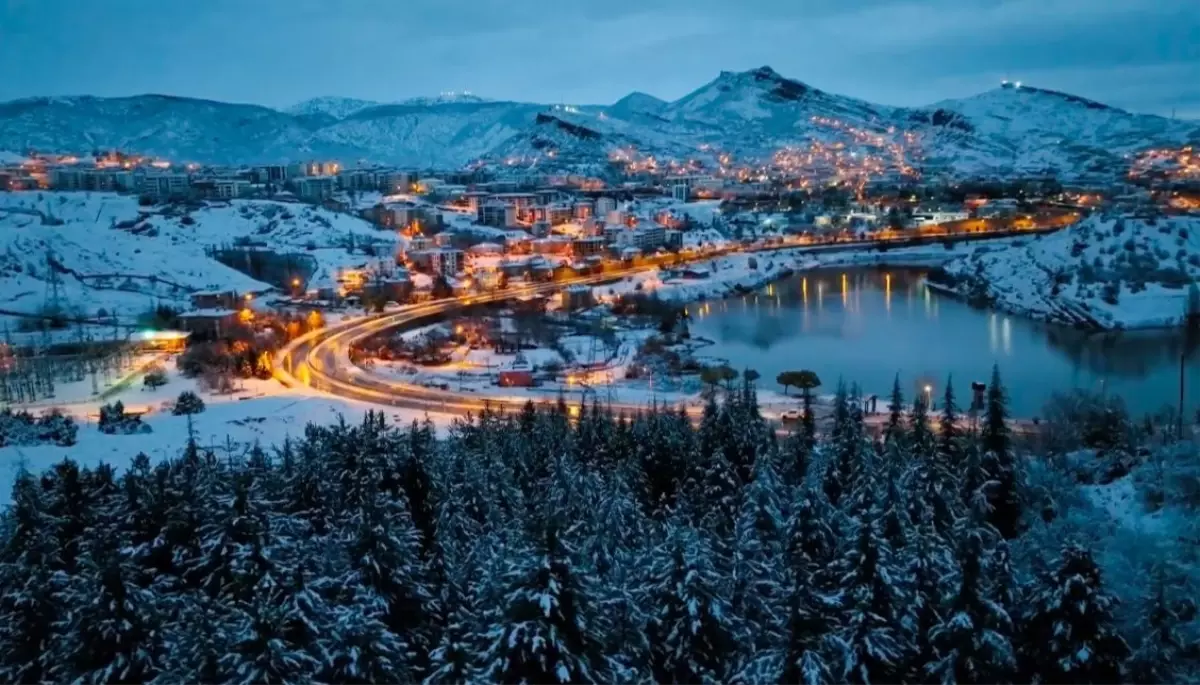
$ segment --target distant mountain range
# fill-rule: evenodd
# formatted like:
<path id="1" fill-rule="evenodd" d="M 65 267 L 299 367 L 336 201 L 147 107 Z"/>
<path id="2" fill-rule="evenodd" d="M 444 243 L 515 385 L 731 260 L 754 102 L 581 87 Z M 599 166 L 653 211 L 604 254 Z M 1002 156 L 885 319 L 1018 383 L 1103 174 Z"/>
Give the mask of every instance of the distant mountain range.
<path id="1" fill-rule="evenodd" d="M 229 164 L 326 158 L 427 167 L 456 167 L 480 159 L 574 167 L 603 164 L 615 153 L 679 160 L 698 159 L 712 167 L 725 154 L 736 164 L 767 160 L 780 149 L 792 149 L 800 161 L 814 149 L 871 158 L 884 174 L 910 165 L 928 176 L 1005 176 L 1052 173 L 1065 179 L 1116 176 L 1123 167 L 1123 156 L 1148 147 L 1200 142 L 1200 123 L 1132 113 L 1065 93 L 1012 84 L 971 97 L 914 108 L 884 106 L 822 91 L 763 67 L 745 72 L 723 72 L 712 81 L 672 103 L 636 91 L 611 105 L 554 106 L 449 95 L 390 103 L 331 97 L 315 98 L 282 111 L 265 107 L 161 95 L 103 98 L 87 96 L 29 98 L 0 104 L 0 150 L 86 153 L 98 148 L 117 148 L 176 160 Z"/>

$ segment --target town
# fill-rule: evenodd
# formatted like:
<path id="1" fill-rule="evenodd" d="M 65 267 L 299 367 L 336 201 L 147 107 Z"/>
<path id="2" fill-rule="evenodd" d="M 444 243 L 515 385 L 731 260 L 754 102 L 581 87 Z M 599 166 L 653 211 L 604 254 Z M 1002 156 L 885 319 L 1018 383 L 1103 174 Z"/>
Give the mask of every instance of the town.
<path id="1" fill-rule="evenodd" d="M 544 2 L 0 2 L 0 580 L 0 683 L 739 683 L 1200 683 L 1200 101 L 1195 2 L 562 3 Z"/>

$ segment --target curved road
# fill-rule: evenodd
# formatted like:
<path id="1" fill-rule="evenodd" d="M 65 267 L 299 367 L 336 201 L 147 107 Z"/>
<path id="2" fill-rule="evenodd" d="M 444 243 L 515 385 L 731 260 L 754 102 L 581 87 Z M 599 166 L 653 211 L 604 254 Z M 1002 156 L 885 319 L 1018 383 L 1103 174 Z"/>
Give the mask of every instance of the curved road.
<path id="1" fill-rule="evenodd" d="M 406 306 L 397 311 L 361 317 L 303 335 L 278 352 L 274 361 L 274 377 L 287 387 L 307 386 L 342 397 L 383 405 L 462 415 L 481 412 L 486 406 L 508 410 L 519 410 L 528 400 L 524 398 L 474 398 L 457 392 L 440 390 L 379 377 L 363 370 L 350 361 L 349 350 L 356 342 L 387 330 L 420 323 L 472 305 L 491 303 L 524 296 L 548 294 L 572 285 L 594 285 L 623 278 L 659 266 L 654 263 L 563 281 L 525 285 L 491 293 L 453 298 Z M 926 234 L 917 239 L 856 241 L 816 245 L 774 245 L 748 249 L 753 252 L 792 249 L 811 251 L 832 251 L 889 244 L 907 246 L 945 240 L 964 241 L 1004 237 L 1057 230 L 1053 228 L 972 234 Z M 684 262 L 706 260 L 738 252 L 741 247 L 704 253 L 690 258 Z M 612 405 L 615 410 L 639 410 L 642 406 Z"/>

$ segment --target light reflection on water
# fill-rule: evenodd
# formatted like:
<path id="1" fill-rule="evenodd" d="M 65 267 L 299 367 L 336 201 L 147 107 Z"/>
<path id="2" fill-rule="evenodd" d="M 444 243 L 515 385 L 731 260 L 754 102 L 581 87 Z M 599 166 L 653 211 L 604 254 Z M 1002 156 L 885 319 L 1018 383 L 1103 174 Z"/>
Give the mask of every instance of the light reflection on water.
<path id="1" fill-rule="evenodd" d="M 716 342 L 702 353 L 726 359 L 737 368 L 756 368 L 768 384 L 781 371 L 806 368 L 816 371 L 830 393 L 840 377 L 863 386 L 865 393 L 889 393 L 894 375 L 899 372 L 908 398 L 929 382 L 940 397 L 946 377 L 952 373 L 960 402 L 966 398 L 970 381 L 987 380 L 993 363 L 998 363 L 1011 396 L 1011 411 L 1024 416 L 1038 415 L 1052 392 L 1077 387 L 1120 394 L 1135 413 L 1154 411 L 1177 400 L 1180 339 L 1175 333 L 1152 332 L 1094 335 L 1002 313 L 978 310 L 924 288 L 922 270 L 856 270 L 807 272 L 773 284 L 770 290 L 729 300 L 691 305 L 692 334 Z M 1188 366 L 1189 409 L 1200 404 L 1200 360 Z"/>

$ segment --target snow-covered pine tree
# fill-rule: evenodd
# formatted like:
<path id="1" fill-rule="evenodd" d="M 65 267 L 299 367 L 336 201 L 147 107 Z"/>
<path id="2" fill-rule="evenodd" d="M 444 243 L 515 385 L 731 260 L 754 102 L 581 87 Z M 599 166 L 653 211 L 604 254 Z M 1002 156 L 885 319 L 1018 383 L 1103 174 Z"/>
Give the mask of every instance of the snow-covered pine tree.
<path id="1" fill-rule="evenodd" d="M 959 588 L 945 619 L 931 629 L 930 638 L 940 657 L 927 665 L 926 674 L 944 685 L 1007 682 L 1015 676 L 1017 665 L 1011 638 L 1013 630 L 1012 621 L 1003 607 L 989 597 L 983 562 L 983 539 L 978 531 L 968 531 L 963 539 L 959 553 Z"/>
<path id="2" fill-rule="evenodd" d="M 981 432 L 982 447 L 984 452 L 990 452 L 998 455 L 1007 455 L 1011 449 L 1011 432 L 1007 422 L 1008 418 L 1006 393 L 1001 381 L 998 365 L 994 365 L 991 380 L 988 386 L 986 396 L 985 418 Z"/>
<path id="3" fill-rule="evenodd" d="M 835 602 L 818 594 L 812 584 L 811 579 L 798 576 L 793 583 L 788 601 L 789 617 L 785 646 L 783 652 L 783 665 L 776 682 L 785 684 L 820 685 L 835 682 L 834 671 L 834 658 L 843 645 L 837 644 L 833 632 L 835 625 L 832 614 L 836 609 Z"/>
<path id="4" fill-rule="evenodd" d="M 942 407 L 939 419 L 939 426 L 937 444 L 937 457 L 944 467 L 958 467 L 961 456 L 961 448 L 959 444 L 962 432 L 959 426 L 960 418 L 954 392 L 952 376 L 948 376 L 944 393 Z"/>
<path id="5" fill-rule="evenodd" d="M 905 621 L 906 638 L 910 645 L 907 662 L 904 668 L 905 680 L 923 681 L 926 667 L 933 659 L 934 649 L 931 639 L 931 630 L 940 620 L 944 595 L 943 588 L 947 565 L 943 554 L 943 540 L 935 532 L 929 520 L 917 522 L 908 566 L 911 578 L 911 600 L 907 603 Z"/>
<path id="6" fill-rule="evenodd" d="M 1023 680 L 1050 683 L 1117 683 L 1123 681 L 1123 664 L 1131 651 L 1114 626 L 1112 612 L 1117 600 L 1104 592 L 1100 572 L 1089 551 L 1079 546 L 1069 546 L 1062 551 L 1059 568 L 1033 595 L 1030 610 L 1022 622 L 1020 633 L 1020 657 Z"/>
<path id="7" fill-rule="evenodd" d="M 248 474 L 237 474 L 230 477 L 235 481 L 232 499 L 226 510 L 199 531 L 200 551 L 185 576 L 191 586 L 203 588 L 211 597 L 224 597 L 248 602 L 262 577 L 272 572 L 272 566 L 264 554 L 268 537 L 268 526 L 263 505 L 254 498 L 251 486 L 252 477 Z"/>
<path id="8" fill-rule="evenodd" d="M 827 577 L 829 564 L 833 559 L 836 548 L 835 536 L 827 521 L 828 509 L 819 490 L 812 488 L 802 493 L 794 508 L 788 526 L 788 566 L 796 578 L 812 579 L 820 584 L 819 580 Z"/>
<path id="9" fill-rule="evenodd" d="M 351 562 L 350 567 L 341 581 L 341 586 L 376 597 L 382 607 L 380 619 L 387 629 L 398 636 L 406 654 L 412 651 L 414 664 L 404 664 L 405 668 L 416 669 L 425 662 L 432 647 L 431 606 L 435 594 L 428 585 L 426 569 L 421 559 L 419 534 L 409 517 L 408 508 L 403 501 L 395 502 L 380 494 L 373 504 L 361 510 L 349 520 L 351 537 L 346 542 L 346 550 Z M 367 600 L 361 597 L 357 601 L 361 603 Z"/>
<path id="10" fill-rule="evenodd" d="M 889 416 L 884 433 L 885 441 L 902 440 L 907 438 L 905 430 L 903 414 L 905 406 L 898 373 L 895 377 L 892 391 L 888 407 L 889 411 Z"/>
<path id="11" fill-rule="evenodd" d="M 58 593 L 66 576 L 53 574 L 45 567 L 6 566 L 4 570 L 3 589 L 0 595 L 0 681 L 14 683 L 28 683 L 47 682 L 53 667 L 53 645 L 61 639 L 60 631 L 64 608 Z M 23 572 L 17 575 L 18 568 Z"/>
<path id="12" fill-rule="evenodd" d="M 544 541 L 534 553 L 510 559 L 503 576 L 509 589 L 498 621 L 488 632 L 489 647 L 483 657 L 483 671 L 489 681 L 501 683 L 579 683 L 602 682 L 606 680 L 601 642 L 588 625 L 589 597 L 581 575 L 574 570 L 556 528 L 552 525 L 547 528 Z"/>
<path id="13" fill-rule="evenodd" d="M 890 553 L 871 521 L 864 521 L 859 524 L 857 543 L 849 552 L 843 565 L 845 569 L 841 584 L 847 613 L 842 623 L 844 628 L 840 639 L 844 645 L 840 677 L 850 683 L 898 683 L 905 657 L 905 647 L 897 628 L 899 593 L 890 573 Z"/>
<path id="14" fill-rule="evenodd" d="M 913 403 L 913 409 L 908 421 L 908 439 L 912 458 L 922 461 L 934 459 L 937 440 L 932 431 L 929 420 L 929 414 L 926 395 L 922 393 L 916 396 Z"/>
<path id="15" fill-rule="evenodd" d="M 733 608 L 742 621 L 739 641 L 743 648 L 752 652 L 772 649 L 778 646 L 786 620 L 785 604 L 787 581 L 783 569 L 787 539 L 786 523 L 781 512 L 781 487 L 771 454 L 763 454 L 756 461 L 753 481 L 744 489 L 741 509 L 735 530 Z"/>
<path id="16" fill-rule="evenodd" d="M 698 683 L 717 683 L 726 681 L 737 649 L 736 632 L 727 600 L 722 593 L 724 580 L 713 567 L 711 546 L 700 538 L 689 527 L 674 527 L 668 541 L 657 550 L 650 572 L 647 600 L 654 613 L 648 627 L 652 674 L 657 682 Z"/>
<path id="17" fill-rule="evenodd" d="M 1189 682 L 1195 671 L 1189 672 L 1188 667 L 1196 668 L 1195 658 L 1185 659 L 1186 646 L 1178 630 L 1183 621 L 1169 592 L 1164 562 L 1160 561 L 1155 564 L 1152 582 L 1146 594 L 1144 608 L 1139 617 L 1139 631 L 1143 636 L 1141 642 L 1133 652 L 1128 663 L 1128 678 L 1130 682 L 1150 685 Z"/>
<path id="18" fill-rule="evenodd" d="M 287 683 L 308 682 L 320 673 L 325 664 L 305 646 L 292 643 L 288 638 L 293 618 L 284 590 L 277 587 L 261 587 L 249 602 L 237 607 L 231 613 L 228 631 L 232 638 L 228 651 L 220 658 L 219 666 L 223 674 L 223 681 L 243 685 L 255 685 L 261 683 Z"/>
<path id="19" fill-rule="evenodd" d="M 333 608 L 328 634 L 320 639 L 325 667 L 319 679 L 321 682 L 340 683 L 356 683 L 415 682 L 410 667 L 413 657 L 404 641 L 387 627 L 381 619 L 387 607 L 371 601 L 376 605 L 372 611 L 363 606 L 355 604 Z"/>
<path id="20" fill-rule="evenodd" d="M 424 683 L 466 683 L 475 681 L 478 652 L 483 640 L 482 636 L 477 635 L 475 603 L 470 593 L 459 590 L 457 581 L 448 581 L 444 586 L 444 593 L 440 600 L 441 608 L 446 617 L 441 632 L 440 641 L 430 654 L 429 675 L 425 678 Z"/>
<path id="21" fill-rule="evenodd" d="M 61 634 L 53 663 L 49 669 L 48 680 L 92 682 L 143 682 L 153 679 L 157 673 L 162 655 L 161 617 L 157 614 L 154 594 L 129 581 L 114 544 L 115 540 L 100 543 L 95 551 L 84 560 L 83 572 L 70 580 L 62 592 L 62 602 L 75 610 L 62 616 L 58 629 Z"/>
<path id="22" fill-rule="evenodd" d="M 855 413 L 851 410 L 846 388 L 844 383 L 839 383 L 834 406 L 831 436 L 832 459 L 826 463 L 822 484 L 826 497 L 833 506 L 838 506 L 843 498 L 853 490 L 855 477 L 859 470 L 862 455 L 861 422 L 861 414 L 857 414 L 859 420 L 855 421 Z"/>

